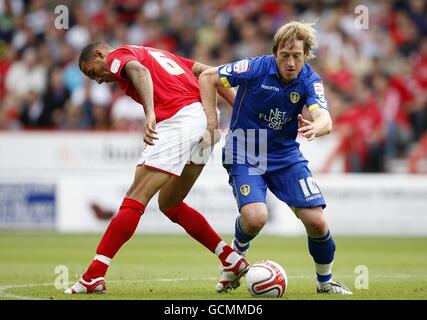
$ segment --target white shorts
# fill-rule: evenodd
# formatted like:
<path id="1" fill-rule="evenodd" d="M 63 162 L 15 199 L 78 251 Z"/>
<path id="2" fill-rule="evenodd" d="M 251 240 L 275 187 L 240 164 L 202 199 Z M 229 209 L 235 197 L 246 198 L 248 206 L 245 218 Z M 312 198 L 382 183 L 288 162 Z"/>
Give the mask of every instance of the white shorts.
<path id="1" fill-rule="evenodd" d="M 138 162 L 138 166 L 144 165 L 150 168 L 156 169 L 176 176 L 180 176 L 186 164 L 193 163 L 201 165 L 206 164 L 211 154 L 212 148 L 201 148 L 201 140 L 207 128 L 207 119 L 203 108 L 200 102 L 195 102 L 181 109 L 172 117 L 161 122 L 156 125 L 156 129 L 158 140 L 154 140 L 154 146 L 146 145 Z"/>

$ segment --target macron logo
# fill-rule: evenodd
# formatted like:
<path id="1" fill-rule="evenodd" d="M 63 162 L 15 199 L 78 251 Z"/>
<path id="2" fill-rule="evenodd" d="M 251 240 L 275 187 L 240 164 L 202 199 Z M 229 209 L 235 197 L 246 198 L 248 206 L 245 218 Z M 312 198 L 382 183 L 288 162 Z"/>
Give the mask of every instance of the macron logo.
<path id="1" fill-rule="evenodd" d="M 280 91 L 279 88 L 278 88 L 274 86 L 270 86 L 262 84 L 261 87 L 263 89 L 268 90 L 272 90 L 278 92 Z"/>

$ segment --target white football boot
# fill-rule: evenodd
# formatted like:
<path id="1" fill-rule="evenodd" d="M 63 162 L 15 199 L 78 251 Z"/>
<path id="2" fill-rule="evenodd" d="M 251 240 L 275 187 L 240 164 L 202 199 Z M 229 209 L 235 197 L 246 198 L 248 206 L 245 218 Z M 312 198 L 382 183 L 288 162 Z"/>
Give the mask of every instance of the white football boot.
<path id="1" fill-rule="evenodd" d="M 227 292 L 230 290 L 235 289 L 240 286 L 240 279 L 249 271 L 250 265 L 246 259 L 235 252 L 230 253 L 230 255 L 235 255 L 235 262 L 227 266 L 221 266 L 221 274 L 220 279 L 216 286 L 216 291 L 219 293 L 223 292 Z"/>
<path id="2" fill-rule="evenodd" d="M 93 279 L 91 282 L 87 282 L 82 278 L 78 281 L 71 287 L 65 290 L 64 293 L 67 294 L 82 294 L 101 293 L 105 293 L 106 291 L 106 286 L 105 281 L 103 277 Z"/>
<path id="3" fill-rule="evenodd" d="M 319 282 L 317 285 L 317 293 L 322 294 L 339 294 L 352 295 L 353 293 L 343 284 L 337 281 L 332 281 L 321 284 Z"/>

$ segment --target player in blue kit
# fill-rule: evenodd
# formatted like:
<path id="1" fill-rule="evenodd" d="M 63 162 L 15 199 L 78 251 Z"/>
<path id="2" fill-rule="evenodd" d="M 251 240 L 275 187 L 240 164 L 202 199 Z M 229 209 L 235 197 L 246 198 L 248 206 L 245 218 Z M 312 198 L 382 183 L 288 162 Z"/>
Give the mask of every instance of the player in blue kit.
<path id="1" fill-rule="evenodd" d="M 332 278 L 332 265 L 334 260 L 335 244 L 324 217 L 323 210 L 326 206 L 325 201 L 308 168 L 308 162 L 299 150 L 299 143 L 295 140 L 299 132 L 310 141 L 331 132 L 332 124 L 321 78 L 312 69 L 306 62 L 314 57 L 313 50 L 316 46 L 315 31 L 311 23 L 291 22 L 281 27 L 273 38 L 273 55 L 268 55 L 245 59 L 205 71 L 199 79 L 202 102 L 208 119 L 208 129 L 204 138 L 206 145 L 215 143 L 214 132 L 218 125 L 216 113 L 216 87 L 238 87 L 228 134 L 223 152 L 223 165 L 228 170 L 230 184 L 239 207 L 240 215 L 236 218 L 233 246 L 240 254 L 245 255 L 250 245 L 250 241 L 260 232 L 268 219 L 268 212 L 266 204 L 266 194 L 267 188 L 282 201 L 289 205 L 307 230 L 309 251 L 314 260 L 317 277 L 317 293 L 353 294 L 348 288 Z M 313 119 L 308 120 L 301 115 L 305 106 Z"/>

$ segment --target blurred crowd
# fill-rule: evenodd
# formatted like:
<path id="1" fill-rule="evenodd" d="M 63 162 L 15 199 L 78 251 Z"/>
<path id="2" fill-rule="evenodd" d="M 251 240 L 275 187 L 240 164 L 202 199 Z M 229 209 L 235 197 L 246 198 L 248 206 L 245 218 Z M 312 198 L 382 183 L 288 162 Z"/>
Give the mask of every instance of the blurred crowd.
<path id="1" fill-rule="evenodd" d="M 272 37 L 280 26 L 292 20 L 315 22 L 319 47 L 311 64 L 323 78 L 335 129 L 346 144 L 346 153 L 351 171 L 372 172 L 385 172 L 384 160 L 405 156 L 427 129 L 427 5 L 425 0 L 394 1 L 390 0 L 367 1 L 309 0 L 292 1 L 267 0 L 125 0 L 58 1 L 54 0 L 0 0 L 0 130 L 40 129 L 75 130 L 141 130 L 144 122 L 143 109 L 120 91 L 114 84 L 98 84 L 85 78 L 79 70 L 77 62 L 81 50 L 88 42 L 102 39 L 114 47 L 126 44 L 150 46 L 166 50 L 214 66 L 251 56 L 271 54 Z M 65 29 L 55 27 L 60 12 L 54 13 L 57 5 L 65 5 L 69 11 L 69 18 L 59 21 L 70 25 Z M 221 126 L 226 129 L 230 108 L 222 108 Z M 362 16 L 366 8 L 369 15 Z"/>

